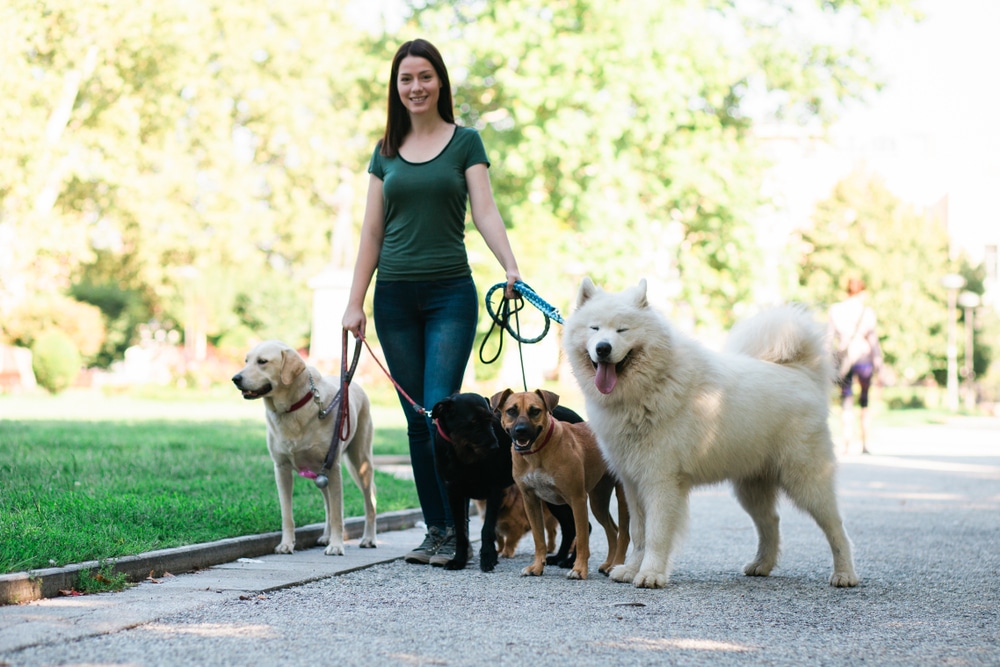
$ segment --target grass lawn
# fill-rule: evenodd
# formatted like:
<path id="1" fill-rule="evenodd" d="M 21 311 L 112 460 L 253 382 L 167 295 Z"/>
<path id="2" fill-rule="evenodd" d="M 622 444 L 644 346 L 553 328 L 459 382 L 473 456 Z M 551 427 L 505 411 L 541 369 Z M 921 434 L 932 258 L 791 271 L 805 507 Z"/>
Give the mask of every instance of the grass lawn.
<path id="1" fill-rule="evenodd" d="M 265 444 L 264 407 L 260 401 L 243 401 L 230 390 L 221 394 L 110 397 L 94 392 L 67 392 L 58 396 L 0 396 L 0 573 L 118 557 L 152 550 L 280 530 L 280 514 L 272 466 Z M 403 416 L 391 395 L 374 406 L 376 454 L 407 454 Z M 414 484 L 376 471 L 377 500 L 379 512 L 418 507 Z M 297 478 L 294 493 L 295 520 L 299 526 L 323 521 L 322 497 L 311 480 Z M 345 517 L 363 515 L 360 493 L 345 471 Z"/>

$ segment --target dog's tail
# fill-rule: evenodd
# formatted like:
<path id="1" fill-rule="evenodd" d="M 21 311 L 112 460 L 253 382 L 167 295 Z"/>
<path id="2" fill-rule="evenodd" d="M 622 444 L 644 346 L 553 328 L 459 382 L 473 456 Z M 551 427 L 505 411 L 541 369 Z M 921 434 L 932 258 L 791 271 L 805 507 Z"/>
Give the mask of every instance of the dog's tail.
<path id="1" fill-rule="evenodd" d="M 835 374 L 826 339 L 826 327 L 815 319 L 811 312 L 802 304 L 790 304 L 766 310 L 735 326 L 731 332 L 726 347 L 727 352 L 748 355 L 768 362 L 801 367 L 815 377 L 817 381 L 826 384 L 833 382 Z"/>

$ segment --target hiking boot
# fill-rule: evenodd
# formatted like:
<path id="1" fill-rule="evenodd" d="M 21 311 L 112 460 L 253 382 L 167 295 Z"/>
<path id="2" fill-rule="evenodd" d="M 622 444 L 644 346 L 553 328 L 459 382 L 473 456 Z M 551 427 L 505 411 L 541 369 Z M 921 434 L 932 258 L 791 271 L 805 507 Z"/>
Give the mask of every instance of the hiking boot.
<path id="1" fill-rule="evenodd" d="M 449 527 L 446 531 L 443 539 L 436 552 L 429 560 L 430 564 L 434 566 L 444 566 L 449 562 L 455 559 L 457 554 L 456 535 L 454 528 Z M 467 553 L 466 562 L 471 559 L 472 549 L 470 544 Z"/>
<path id="2" fill-rule="evenodd" d="M 434 526 L 429 527 L 424 539 L 420 545 L 405 555 L 404 559 L 407 563 L 420 564 L 426 564 L 430 562 L 432 557 L 436 554 L 445 538 L 445 534 L 441 528 Z M 454 543 L 452 543 L 452 551 L 454 551 Z"/>

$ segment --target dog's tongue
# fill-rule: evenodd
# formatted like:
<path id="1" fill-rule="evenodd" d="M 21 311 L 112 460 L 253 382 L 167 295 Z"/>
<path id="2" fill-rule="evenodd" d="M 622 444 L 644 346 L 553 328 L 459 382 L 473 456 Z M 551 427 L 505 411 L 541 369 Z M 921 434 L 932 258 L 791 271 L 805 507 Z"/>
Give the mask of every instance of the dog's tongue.
<path id="1" fill-rule="evenodd" d="M 614 364 L 603 362 L 598 362 L 595 377 L 595 384 L 598 390 L 604 394 L 610 394 L 614 388 L 617 382 L 616 368 Z"/>

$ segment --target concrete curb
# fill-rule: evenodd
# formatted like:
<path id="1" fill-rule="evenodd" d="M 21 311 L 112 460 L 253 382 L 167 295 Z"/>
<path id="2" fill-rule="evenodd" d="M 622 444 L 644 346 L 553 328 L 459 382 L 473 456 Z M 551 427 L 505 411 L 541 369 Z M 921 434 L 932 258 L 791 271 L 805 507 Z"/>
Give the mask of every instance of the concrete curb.
<path id="1" fill-rule="evenodd" d="M 154 551 L 108 560 L 113 574 L 124 574 L 129 582 L 139 582 L 150 576 L 159 577 L 165 573 L 180 574 L 234 561 L 240 558 L 250 558 L 271 554 L 280 541 L 280 531 L 258 535 L 230 538 L 208 543 Z M 59 596 L 61 590 L 70 590 L 77 584 L 81 571 L 101 570 L 102 562 L 89 561 L 58 568 L 47 568 L 0 575 L 0 604 L 15 604 Z M 378 514 L 376 525 L 378 532 L 408 529 L 423 519 L 419 508 Z M 296 549 L 301 550 L 315 547 L 323 528 L 323 524 L 312 524 L 296 529 Z M 364 517 L 345 518 L 345 533 L 348 539 L 356 539 L 363 534 Z"/>

